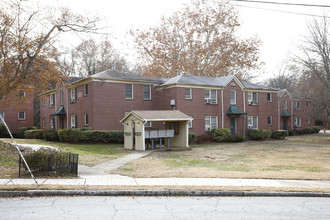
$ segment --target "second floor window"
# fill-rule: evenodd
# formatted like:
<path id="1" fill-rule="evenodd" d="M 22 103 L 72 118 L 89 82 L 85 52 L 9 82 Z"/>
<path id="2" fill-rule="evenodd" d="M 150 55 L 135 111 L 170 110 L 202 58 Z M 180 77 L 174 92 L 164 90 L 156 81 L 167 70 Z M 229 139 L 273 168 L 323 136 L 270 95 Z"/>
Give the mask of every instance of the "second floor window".
<path id="1" fill-rule="evenodd" d="M 256 92 L 248 92 L 247 94 L 248 100 L 248 104 L 255 105 L 259 104 L 258 103 L 258 93 Z"/>
<path id="2" fill-rule="evenodd" d="M 63 105 L 64 101 L 64 92 L 62 91 L 60 91 L 60 105 Z"/>
<path id="3" fill-rule="evenodd" d="M 217 104 L 217 91 L 215 90 L 205 90 L 205 104 Z"/>
<path id="4" fill-rule="evenodd" d="M 267 102 L 272 102 L 272 94 L 271 93 L 267 93 Z"/>
<path id="5" fill-rule="evenodd" d="M 125 84 L 125 99 L 133 99 L 133 84 Z"/>
<path id="6" fill-rule="evenodd" d="M 19 92 L 19 97 L 22 98 L 25 96 L 25 91 L 21 90 Z"/>
<path id="7" fill-rule="evenodd" d="M 296 110 L 300 110 L 301 108 L 301 102 L 299 101 L 294 101 L 294 109 Z"/>
<path id="8" fill-rule="evenodd" d="M 88 84 L 84 84 L 84 96 L 87 96 L 88 94 Z"/>
<path id="9" fill-rule="evenodd" d="M 283 100 L 283 110 L 287 110 L 287 100 Z"/>
<path id="10" fill-rule="evenodd" d="M 143 99 L 148 100 L 152 99 L 151 98 L 151 86 L 149 85 L 144 85 L 143 88 Z"/>
<path id="11" fill-rule="evenodd" d="M 71 92 L 70 102 L 76 102 L 77 100 L 77 88 L 73 88 L 72 87 Z"/>
<path id="12" fill-rule="evenodd" d="M 230 105 L 236 105 L 236 90 L 231 90 L 230 93 Z"/>
<path id="13" fill-rule="evenodd" d="M 55 105 L 55 94 L 51 94 L 53 95 L 50 95 L 50 107 L 54 107 Z"/>
<path id="14" fill-rule="evenodd" d="M 185 99 L 192 99 L 192 95 L 191 88 L 185 88 Z"/>

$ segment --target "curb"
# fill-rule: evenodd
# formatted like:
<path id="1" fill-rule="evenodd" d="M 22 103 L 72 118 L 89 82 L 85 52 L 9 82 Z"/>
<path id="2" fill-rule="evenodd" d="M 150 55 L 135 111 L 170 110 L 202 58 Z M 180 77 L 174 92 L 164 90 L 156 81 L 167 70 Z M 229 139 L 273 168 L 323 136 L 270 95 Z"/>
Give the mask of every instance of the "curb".
<path id="1" fill-rule="evenodd" d="M 28 190 L 26 191 L 0 191 L 0 197 L 27 197 L 50 196 L 206 196 L 210 197 L 214 196 L 227 197 L 326 197 L 330 198 L 330 193 L 324 193 L 302 192 L 270 192 L 248 191 L 197 191 L 175 190 L 106 190 L 102 191 L 98 190 L 92 191 L 94 190 Z"/>

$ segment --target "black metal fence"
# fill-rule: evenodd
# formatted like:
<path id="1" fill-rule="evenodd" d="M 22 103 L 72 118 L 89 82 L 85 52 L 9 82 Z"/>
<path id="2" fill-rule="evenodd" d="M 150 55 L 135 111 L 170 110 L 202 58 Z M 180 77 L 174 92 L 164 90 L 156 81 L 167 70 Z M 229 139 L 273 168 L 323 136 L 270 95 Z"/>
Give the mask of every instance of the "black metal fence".
<path id="1" fill-rule="evenodd" d="M 43 153 L 43 154 L 38 153 L 34 154 L 35 153 L 24 155 L 25 160 L 27 161 L 28 165 L 35 176 L 46 176 L 44 175 L 53 176 L 78 176 L 78 154 L 67 153 L 57 152 L 59 153 L 47 154 Z M 19 176 L 24 175 L 27 170 L 23 161 L 21 157 L 19 157 Z"/>

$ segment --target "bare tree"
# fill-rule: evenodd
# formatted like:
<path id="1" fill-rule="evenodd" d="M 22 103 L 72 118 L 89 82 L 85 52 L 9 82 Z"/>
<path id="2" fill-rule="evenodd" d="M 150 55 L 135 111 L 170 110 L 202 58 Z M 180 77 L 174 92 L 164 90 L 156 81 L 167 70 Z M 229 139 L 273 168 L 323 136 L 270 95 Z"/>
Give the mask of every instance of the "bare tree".
<path id="1" fill-rule="evenodd" d="M 42 10 L 29 11 L 29 1 L 11 0 L 5 1 L 3 6 L 0 11 L 0 97 L 7 96 L 13 91 L 19 89 L 41 91 L 49 88 L 49 82 L 60 79 L 62 73 L 55 59 L 57 51 L 53 45 L 57 38 L 58 34 L 65 32 L 93 32 L 97 30 L 96 23 L 99 19 L 95 18 L 84 17 L 80 15 L 74 14 L 66 8 L 62 8 L 57 10 L 52 10 L 52 16 L 42 13 Z"/>
<path id="2" fill-rule="evenodd" d="M 286 89 L 290 91 L 291 91 L 295 90 L 297 83 L 297 82 L 299 71 L 296 66 L 292 64 L 288 64 L 287 62 L 282 62 L 281 66 L 278 67 L 276 72 L 272 78 L 267 79 L 264 83 L 266 85 L 275 88 Z"/>

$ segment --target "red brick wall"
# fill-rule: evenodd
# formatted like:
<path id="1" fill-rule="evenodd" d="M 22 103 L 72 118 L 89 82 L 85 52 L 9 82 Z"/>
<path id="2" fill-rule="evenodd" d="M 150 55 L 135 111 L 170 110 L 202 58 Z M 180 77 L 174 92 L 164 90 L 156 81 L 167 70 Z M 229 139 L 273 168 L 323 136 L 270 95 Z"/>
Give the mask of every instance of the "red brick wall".
<path id="1" fill-rule="evenodd" d="M 5 107 L 0 107 L 0 112 L 4 112 L 4 119 L 12 133 L 18 133 L 20 127 L 24 127 L 33 126 L 34 122 L 33 118 L 34 116 L 33 111 L 34 113 L 33 106 L 33 94 L 25 92 L 25 101 L 21 103 L 9 104 L 5 105 Z M 25 112 L 25 119 L 23 120 L 19 120 L 18 117 L 18 112 Z M 10 97 L 5 97 L 5 99 L 10 99 Z"/>

